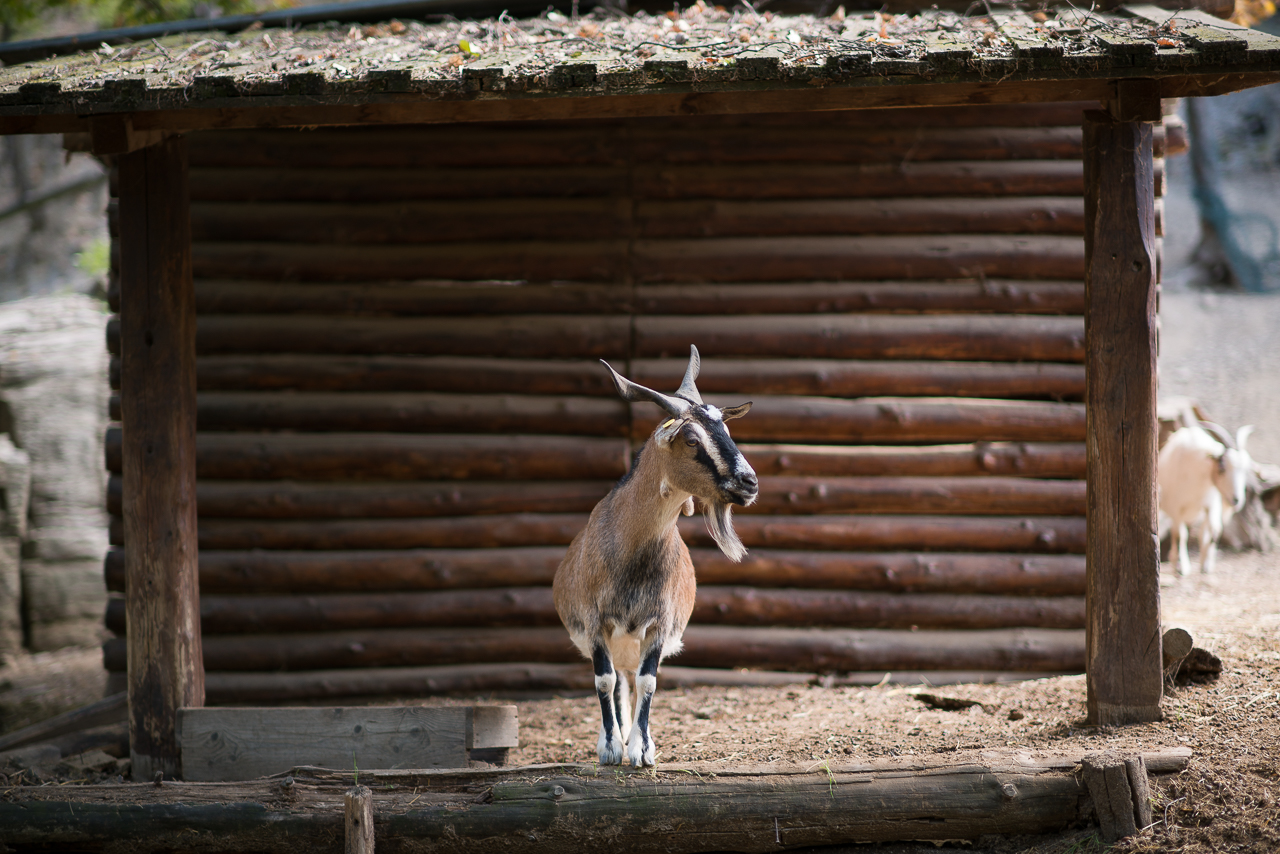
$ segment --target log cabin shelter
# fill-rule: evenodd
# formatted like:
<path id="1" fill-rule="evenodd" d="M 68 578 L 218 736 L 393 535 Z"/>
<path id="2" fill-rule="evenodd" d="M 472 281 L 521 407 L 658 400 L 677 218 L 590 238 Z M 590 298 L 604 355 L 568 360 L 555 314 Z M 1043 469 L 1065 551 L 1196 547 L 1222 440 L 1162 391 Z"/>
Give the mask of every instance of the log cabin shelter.
<path id="1" fill-rule="evenodd" d="M 1162 687 L 1155 492 L 1155 363 L 1161 160 L 1176 134 L 1161 123 L 1166 99 L 1223 94 L 1280 80 L 1280 40 L 1194 11 L 1132 5 L 1101 13 L 1054 6 L 1038 12 L 776 15 L 698 4 L 676 13 L 420 23 L 399 21 L 189 33 L 20 62 L 0 70 L 0 133 L 58 133 L 111 163 L 113 426 L 107 438 L 113 549 L 108 556 L 107 668 L 127 675 L 135 775 L 179 771 L 176 710 L 205 703 L 591 685 L 550 604 L 549 582 L 565 546 L 657 421 L 657 411 L 619 401 L 598 358 L 662 391 L 678 385 L 692 343 L 704 354 L 699 386 L 711 403 L 755 402 L 732 431 L 763 479 L 760 502 L 736 518 L 751 555 L 742 565 L 723 560 L 696 518 L 681 521 L 702 585 L 684 651 L 663 673 L 710 679 L 738 668 L 847 675 L 1087 672 L 1089 718 L 1099 724 L 1158 719 Z"/>

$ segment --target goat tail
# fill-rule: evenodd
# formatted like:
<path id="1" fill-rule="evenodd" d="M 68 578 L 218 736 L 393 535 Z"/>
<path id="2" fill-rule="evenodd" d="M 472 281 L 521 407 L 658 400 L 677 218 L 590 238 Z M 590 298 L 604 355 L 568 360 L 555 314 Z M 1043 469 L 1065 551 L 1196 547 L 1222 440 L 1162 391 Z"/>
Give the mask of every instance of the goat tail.
<path id="1" fill-rule="evenodd" d="M 704 515 L 709 533 L 723 553 L 733 562 L 739 562 L 747 555 L 747 550 L 734 530 L 732 523 L 732 505 L 718 502 L 704 502 Z"/>

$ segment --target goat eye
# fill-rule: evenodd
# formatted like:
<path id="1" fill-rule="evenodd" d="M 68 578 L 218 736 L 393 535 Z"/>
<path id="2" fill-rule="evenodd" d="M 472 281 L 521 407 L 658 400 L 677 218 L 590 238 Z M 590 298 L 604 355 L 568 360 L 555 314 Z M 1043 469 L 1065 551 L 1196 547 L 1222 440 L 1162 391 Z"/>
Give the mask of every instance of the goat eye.
<path id="1" fill-rule="evenodd" d="M 695 447 L 699 444 L 696 438 L 686 438 L 685 444 L 691 447 Z"/>

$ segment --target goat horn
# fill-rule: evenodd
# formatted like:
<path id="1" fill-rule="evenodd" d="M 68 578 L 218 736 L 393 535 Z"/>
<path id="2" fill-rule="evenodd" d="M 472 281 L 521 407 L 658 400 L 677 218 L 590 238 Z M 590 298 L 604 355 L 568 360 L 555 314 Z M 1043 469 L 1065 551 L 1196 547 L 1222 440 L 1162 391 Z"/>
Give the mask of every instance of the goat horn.
<path id="1" fill-rule="evenodd" d="M 700 394 L 696 388 L 695 381 L 700 371 L 700 357 L 696 347 L 692 344 L 689 364 L 680 386 L 674 394 L 678 397 L 684 398 L 694 404 L 699 405 L 703 403 Z"/>
<path id="2" fill-rule="evenodd" d="M 680 398 L 666 395 L 638 384 L 622 376 L 605 361 L 600 360 L 610 372 L 619 395 L 625 400 L 633 402 L 642 401 L 654 402 L 670 415 L 677 418 L 682 416 L 692 407 L 689 402 Z"/>
<path id="3" fill-rule="evenodd" d="M 1230 449 L 1236 449 L 1236 443 L 1235 438 L 1222 426 L 1212 422 L 1201 420 L 1199 423 L 1200 427 L 1213 435 L 1226 447 Z"/>
<path id="4" fill-rule="evenodd" d="M 1246 425 L 1239 428 L 1236 435 L 1236 441 L 1238 449 L 1244 451 L 1247 440 L 1255 429 L 1254 425 Z"/>

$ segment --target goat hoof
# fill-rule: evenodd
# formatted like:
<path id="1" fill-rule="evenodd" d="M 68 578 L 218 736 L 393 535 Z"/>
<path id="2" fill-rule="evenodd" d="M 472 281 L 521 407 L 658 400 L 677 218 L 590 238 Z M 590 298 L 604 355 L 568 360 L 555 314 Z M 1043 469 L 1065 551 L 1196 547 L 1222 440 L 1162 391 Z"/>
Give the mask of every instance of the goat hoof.
<path id="1" fill-rule="evenodd" d="M 627 746 L 628 759 L 633 767 L 652 767 L 656 764 L 655 759 L 656 753 L 655 746 L 651 739 L 646 739 L 642 737 L 630 739 Z"/>
<path id="2" fill-rule="evenodd" d="M 602 734 L 597 744 L 599 765 L 621 765 L 624 757 L 624 747 L 622 741 L 616 737 L 610 741 L 606 741 Z"/>

